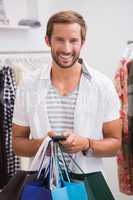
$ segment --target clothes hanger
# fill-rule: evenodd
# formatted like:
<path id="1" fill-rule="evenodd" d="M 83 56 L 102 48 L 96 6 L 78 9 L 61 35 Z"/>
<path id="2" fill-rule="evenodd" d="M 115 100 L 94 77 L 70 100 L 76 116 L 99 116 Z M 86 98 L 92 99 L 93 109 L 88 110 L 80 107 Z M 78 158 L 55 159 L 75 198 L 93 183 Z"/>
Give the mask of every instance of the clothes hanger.
<path id="1" fill-rule="evenodd" d="M 0 62 L 0 70 L 2 70 L 5 65 L 5 63 L 3 59 L 1 57 Z"/>
<path id="2" fill-rule="evenodd" d="M 127 41 L 126 45 L 127 43 L 127 45 L 122 57 L 127 60 L 128 59 L 133 59 L 133 41 L 132 40 L 128 40 L 130 41 Z"/>

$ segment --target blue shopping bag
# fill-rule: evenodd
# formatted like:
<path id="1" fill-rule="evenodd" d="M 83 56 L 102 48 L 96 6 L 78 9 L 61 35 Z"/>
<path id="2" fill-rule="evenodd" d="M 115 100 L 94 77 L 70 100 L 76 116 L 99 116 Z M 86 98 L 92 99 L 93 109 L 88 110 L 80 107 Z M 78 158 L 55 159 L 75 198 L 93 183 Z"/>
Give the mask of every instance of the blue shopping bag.
<path id="1" fill-rule="evenodd" d="M 50 187 L 50 175 L 51 163 L 51 159 L 49 156 L 49 163 L 47 168 L 46 169 L 42 169 L 43 162 L 46 155 L 47 149 L 46 151 L 43 158 L 38 171 L 31 175 L 28 174 L 25 179 L 23 186 L 23 188 L 21 194 L 21 200 L 52 200 L 52 197 Z M 50 146 L 51 142 L 51 140 L 49 143 Z"/>
<path id="2" fill-rule="evenodd" d="M 64 180 L 64 179 L 61 167 L 59 163 L 59 162 L 57 154 L 57 148 L 55 148 L 56 150 L 54 152 L 54 156 L 56 172 L 57 183 L 56 188 L 52 190 L 52 199 L 55 200 L 61 200 L 59 199 L 66 200 L 88 200 L 87 192 L 86 191 L 85 187 L 83 183 L 75 183 L 71 181 L 69 176 L 66 164 L 62 153 L 62 162 L 64 166 L 64 171 L 67 180 Z M 55 145 L 56 147 L 56 144 Z"/>
<path id="3" fill-rule="evenodd" d="M 58 199 L 67 200 L 76 200 L 74 199 L 81 200 L 88 200 L 88 199 L 85 187 L 83 183 L 74 183 L 64 182 L 62 186 L 60 188 L 56 188 L 56 189 L 52 191 L 52 199 L 55 200 L 60 200 Z"/>
<path id="4" fill-rule="evenodd" d="M 46 200 L 50 200 L 52 199 L 51 195 L 51 191 L 48 189 L 43 186 L 45 185 L 40 185 L 37 183 L 30 183 L 32 184 L 28 184 L 24 186 L 24 189 L 22 195 L 21 200 L 44 200 L 44 197 Z"/>

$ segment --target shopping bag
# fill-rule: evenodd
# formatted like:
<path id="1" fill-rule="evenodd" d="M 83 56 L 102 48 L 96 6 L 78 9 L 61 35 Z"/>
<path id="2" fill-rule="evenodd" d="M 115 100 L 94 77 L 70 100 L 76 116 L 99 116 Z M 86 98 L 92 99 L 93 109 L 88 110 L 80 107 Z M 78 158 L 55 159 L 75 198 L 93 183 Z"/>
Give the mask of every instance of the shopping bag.
<path id="1" fill-rule="evenodd" d="M 32 174 L 36 172 L 24 171 L 19 171 L 14 175 L 15 176 L 11 178 L 8 183 L 3 189 L 0 193 L 0 200 L 19 200 L 20 195 L 24 181 L 27 174 Z"/>
<path id="2" fill-rule="evenodd" d="M 82 182 L 84 185 L 85 186 L 88 197 L 88 200 L 115 200 L 111 191 L 101 171 L 91 173 L 87 173 L 87 174 L 83 172 L 83 171 L 77 163 L 73 158 L 73 157 L 68 154 L 68 155 L 70 158 L 72 163 L 77 167 L 80 172 L 80 174 L 73 173 L 69 167 L 67 165 L 69 175 L 71 179 L 75 182 Z M 63 156 L 63 152 L 61 146 L 62 145 L 59 145 L 59 148 Z M 63 174 L 65 181 L 66 179 L 66 175 L 63 170 Z M 65 162 L 65 157 L 64 160 Z M 66 162 L 65 163 L 66 165 Z"/>
<path id="3" fill-rule="evenodd" d="M 32 175 L 33 174 L 27 174 L 23 183 L 23 185 L 21 189 L 20 199 L 23 200 L 30 200 L 28 199 L 37 200 L 43 200 L 45 195 L 47 198 L 45 199 L 50 200 L 51 200 L 51 192 L 49 188 L 48 182 L 48 178 L 49 177 L 45 176 L 45 170 L 43 169 L 38 179 L 38 171 Z"/>
<path id="4" fill-rule="evenodd" d="M 20 200 L 21 193 L 23 189 L 25 183 L 28 182 L 32 182 L 36 180 L 37 178 L 37 176 L 38 172 L 36 171 L 25 171 L 21 170 L 19 171 L 10 179 L 8 183 L 3 189 L 0 193 L 0 200 Z"/>
<path id="5" fill-rule="evenodd" d="M 57 182 L 56 188 L 53 190 L 52 191 L 52 199 L 55 200 L 60 200 L 58 199 L 67 200 L 76 200 L 74 199 L 81 200 L 88 200 L 87 193 L 85 187 L 83 183 L 75 183 L 71 181 L 69 176 L 68 171 L 63 154 L 61 154 L 62 156 L 62 161 L 65 175 L 67 180 L 64 180 L 61 167 L 59 163 L 58 157 L 57 154 L 58 154 L 56 150 L 54 153 L 54 158 L 56 158 L 55 163 L 56 174 Z"/>
<path id="6" fill-rule="evenodd" d="M 46 200 L 52 200 L 51 193 L 51 192 L 48 186 L 47 187 L 47 183 L 46 180 L 44 184 L 44 181 L 36 180 L 32 181 L 31 181 L 25 184 L 21 195 L 21 200 L 44 200 L 44 196 Z"/>
<path id="7" fill-rule="evenodd" d="M 42 156 L 41 161 L 39 168 L 36 173 L 33 179 L 32 179 L 30 175 L 27 175 L 23 184 L 23 188 L 20 196 L 21 196 L 20 200 L 30 200 L 28 199 L 37 200 L 44 200 L 44 196 L 46 200 L 52 200 L 51 192 L 50 187 L 50 183 L 49 185 L 50 180 L 49 173 L 51 165 L 51 160 L 49 156 L 49 164 L 47 168 L 43 168 L 43 163 L 46 156 L 46 153 L 50 144 L 51 141 L 48 142 L 47 149 L 45 145 L 45 151 L 42 152 Z M 37 162 L 37 160 L 35 157 L 36 160 Z M 36 157 L 38 156 L 34 156 Z"/>
<path id="8" fill-rule="evenodd" d="M 74 199 L 83 200 L 88 200 L 86 191 L 83 183 L 74 183 L 64 182 L 60 188 L 56 188 L 56 189 L 52 191 L 52 199 L 55 200 L 60 200 L 58 199 L 67 200 L 76 200 Z"/>
<path id="9" fill-rule="evenodd" d="M 70 175 L 70 176 L 73 180 L 82 181 L 84 184 L 85 185 L 88 196 L 88 199 L 93 200 L 115 200 L 115 198 L 114 198 L 110 189 L 102 173 L 102 172 L 98 171 L 100 172 L 96 172 L 85 174 L 76 174 L 71 172 Z"/>
<path id="10" fill-rule="evenodd" d="M 39 161 L 42 161 L 43 155 L 44 154 L 48 144 L 50 140 L 48 139 L 50 138 L 46 138 L 46 139 L 42 144 L 39 149 L 33 161 L 29 170 L 30 171 L 25 171 L 21 170 L 17 172 L 14 176 L 14 177 L 11 178 L 8 183 L 3 189 L 0 193 L 0 200 L 20 200 L 23 189 L 25 184 L 33 181 L 36 180 L 38 173 L 39 166 L 41 162 Z M 44 182 L 44 186 L 46 184 L 47 180 L 45 180 Z M 44 145 L 45 143 L 45 147 L 44 149 Z M 44 172 L 43 170 L 42 173 Z"/>

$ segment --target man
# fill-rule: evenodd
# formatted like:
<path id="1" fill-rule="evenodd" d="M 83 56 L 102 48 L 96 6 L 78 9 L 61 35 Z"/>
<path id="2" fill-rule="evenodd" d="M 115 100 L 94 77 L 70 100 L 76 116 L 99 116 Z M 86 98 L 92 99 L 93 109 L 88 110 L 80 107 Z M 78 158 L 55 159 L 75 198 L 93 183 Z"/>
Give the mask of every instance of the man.
<path id="1" fill-rule="evenodd" d="M 34 156 L 42 142 L 49 135 L 50 137 L 59 134 L 66 135 L 66 140 L 61 142 L 64 152 L 71 153 L 76 153 L 76 159 L 82 169 L 87 173 L 94 171 L 98 171 L 102 169 L 102 161 L 101 157 L 110 156 L 114 156 L 120 148 L 121 142 L 121 125 L 119 117 L 119 100 L 112 82 L 102 74 L 88 66 L 80 56 L 80 52 L 85 42 L 86 30 L 86 24 L 82 16 L 76 12 L 72 11 L 66 11 L 57 13 L 50 18 L 48 22 L 45 40 L 51 50 L 52 62 L 47 66 L 46 66 L 33 76 L 29 77 L 19 89 L 18 87 L 14 112 L 13 123 L 13 148 L 17 155 L 30 157 Z"/>

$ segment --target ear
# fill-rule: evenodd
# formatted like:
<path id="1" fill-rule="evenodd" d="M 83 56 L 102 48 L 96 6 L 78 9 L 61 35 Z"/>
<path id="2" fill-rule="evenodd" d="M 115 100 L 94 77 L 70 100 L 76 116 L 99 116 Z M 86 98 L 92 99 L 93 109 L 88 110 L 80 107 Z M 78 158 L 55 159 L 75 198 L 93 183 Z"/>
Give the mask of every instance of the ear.
<path id="1" fill-rule="evenodd" d="M 49 48 L 50 46 L 50 41 L 48 36 L 46 34 L 45 39 L 45 43 L 46 43 Z"/>
<path id="2" fill-rule="evenodd" d="M 82 41 L 81 47 L 83 47 L 85 43 L 85 39 L 84 41 Z"/>

